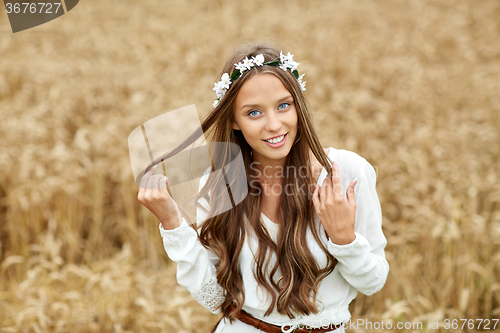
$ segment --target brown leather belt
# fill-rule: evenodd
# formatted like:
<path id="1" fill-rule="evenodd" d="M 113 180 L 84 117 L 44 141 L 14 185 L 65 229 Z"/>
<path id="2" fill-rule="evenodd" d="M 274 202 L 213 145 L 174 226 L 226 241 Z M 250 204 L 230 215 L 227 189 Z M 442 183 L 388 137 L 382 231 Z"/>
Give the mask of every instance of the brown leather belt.
<path id="1" fill-rule="evenodd" d="M 283 333 L 281 326 L 271 324 L 256 318 L 251 315 L 243 310 L 241 310 L 237 318 L 239 320 L 244 323 L 254 327 L 264 332 L 269 333 Z M 342 326 L 342 323 L 334 326 L 332 325 L 325 328 L 324 327 L 318 328 L 310 328 L 300 325 L 291 331 L 292 326 L 284 326 L 285 332 L 302 333 L 320 333 L 329 332 L 333 331 Z M 217 327 L 219 323 L 218 322 L 212 331 L 213 333 Z M 235 306 L 231 305 L 229 310 L 232 311 Z"/>

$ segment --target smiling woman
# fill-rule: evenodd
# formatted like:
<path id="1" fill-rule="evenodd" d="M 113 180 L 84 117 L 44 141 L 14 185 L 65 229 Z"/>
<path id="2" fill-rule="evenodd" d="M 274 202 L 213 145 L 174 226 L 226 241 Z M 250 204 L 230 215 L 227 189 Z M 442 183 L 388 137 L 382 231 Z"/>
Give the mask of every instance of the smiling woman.
<path id="1" fill-rule="evenodd" d="M 275 75 L 263 72 L 264 74 L 253 75 L 241 89 L 235 101 L 234 119 L 232 123 L 233 129 L 241 131 L 248 144 L 252 147 L 253 161 L 263 165 L 269 165 L 284 166 L 297 134 L 297 113 L 292 95 Z"/>
<path id="2" fill-rule="evenodd" d="M 164 247 L 170 258 L 178 263 L 177 282 L 186 287 L 197 301 L 214 313 L 222 312 L 223 318 L 213 330 L 218 333 L 235 331 L 244 332 L 301 332 L 304 325 L 312 332 L 344 331 L 342 324 L 350 320 L 349 305 L 359 291 L 369 296 L 381 289 L 385 283 L 389 269 L 384 252 L 386 241 L 381 228 L 382 219 L 380 205 L 375 188 L 375 170 L 365 159 L 353 152 L 333 148 L 323 149 L 316 135 L 304 93 L 304 83 L 291 54 L 286 55 L 270 45 L 254 45 L 240 49 L 228 60 L 214 89 L 217 95 L 213 110 L 201 125 L 209 141 L 235 144 L 237 152 L 228 147 L 212 153 L 214 171 L 224 167 L 240 152 L 243 157 L 248 195 L 237 205 L 223 213 L 217 212 L 221 197 L 227 194 L 226 186 L 213 186 L 224 180 L 207 172 L 201 180 L 197 200 L 197 227 L 191 228 L 168 192 L 166 177 L 153 175 L 151 170 L 142 179 L 138 199 L 159 218 Z M 195 132 L 183 147 L 200 136 Z"/>

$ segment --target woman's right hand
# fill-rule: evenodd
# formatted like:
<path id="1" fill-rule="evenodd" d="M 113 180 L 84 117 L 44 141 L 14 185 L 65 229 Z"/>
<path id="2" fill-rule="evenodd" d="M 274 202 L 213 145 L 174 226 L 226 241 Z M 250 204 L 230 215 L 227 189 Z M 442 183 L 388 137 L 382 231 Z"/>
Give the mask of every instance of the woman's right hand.
<path id="1" fill-rule="evenodd" d="M 138 197 L 139 202 L 145 206 L 149 210 L 159 219 L 164 229 L 173 229 L 179 226 L 182 220 L 182 215 L 177 204 L 175 202 L 170 195 L 167 189 L 168 178 L 163 175 L 153 175 L 154 172 L 157 166 L 153 166 L 141 179 Z"/>

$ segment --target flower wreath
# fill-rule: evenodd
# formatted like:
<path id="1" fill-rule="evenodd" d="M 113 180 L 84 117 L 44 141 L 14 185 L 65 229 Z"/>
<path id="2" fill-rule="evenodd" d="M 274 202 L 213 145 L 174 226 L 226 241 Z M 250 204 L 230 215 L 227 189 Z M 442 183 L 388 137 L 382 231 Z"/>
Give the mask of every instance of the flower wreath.
<path id="1" fill-rule="evenodd" d="M 300 85 L 302 91 L 306 90 L 305 85 L 306 81 L 302 81 L 304 74 L 299 76 L 297 69 L 299 63 L 293 61 L 293 56 L 288 51 L 288 55 L 284 55 L 280 50 L 280 59 L 278 60 L 277 58 L 267 62 L 264 62 L 264 57 L 261 53 L 249 59 L 247 57 L 237 64 L 235 64 L 235 69 L 231 74 L 225 73 L 221 76 L 221 80 L 215 84 L 213 89 L 216 93 L 217 97 L 213 104 L 214 109 L 218 105 L 220 101 L 225 94 L 232 82 L 238 79 L 246 71 L 254 67 L 266 65 L 275 66 L 279 66 L 282 70 L 286 71 L 289 69 L 297 80 Z"/>

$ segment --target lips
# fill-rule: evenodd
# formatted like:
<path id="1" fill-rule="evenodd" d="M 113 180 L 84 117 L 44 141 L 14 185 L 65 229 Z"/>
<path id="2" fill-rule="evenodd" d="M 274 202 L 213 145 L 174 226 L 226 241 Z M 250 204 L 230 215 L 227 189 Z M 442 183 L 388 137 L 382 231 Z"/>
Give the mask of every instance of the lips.
<path id="1" fill-rule="evenodd" d="M 286 134 L 287 133 L 280 135 L 272 137 L 272 138 L 265 139 L 264 141 L 266 141 L 270 143 L 277 143 L 281 142 L 284 138 Z"/>

